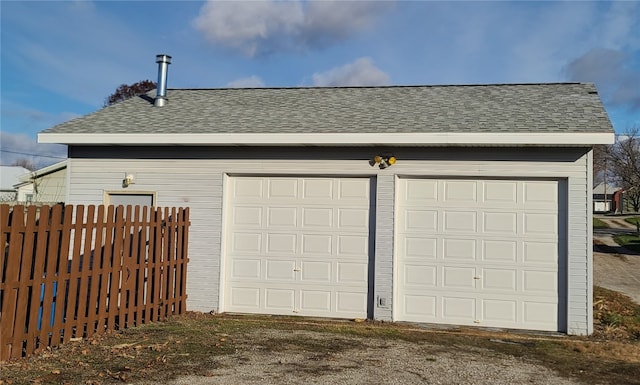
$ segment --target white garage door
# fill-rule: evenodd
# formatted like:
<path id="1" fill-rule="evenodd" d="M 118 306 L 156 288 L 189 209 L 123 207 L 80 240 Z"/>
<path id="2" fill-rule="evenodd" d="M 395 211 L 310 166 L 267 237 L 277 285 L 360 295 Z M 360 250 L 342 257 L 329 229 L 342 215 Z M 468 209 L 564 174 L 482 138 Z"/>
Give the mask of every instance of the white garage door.
<path id="1" fill-rule="evenodd" d="M 556 331 L 559 327 L 559 288 L 565 283 L 559 279 L 559 244 L 563 244 L 564 231 L 559 216 L 559 181 L 526 180 L 406 179 L 399 179 L 397 211 L 397 299 L 396 320 Z"/>
<path id="2" fill-rule="evenodd" d="M 370 183 L 368 178 L 274 177 L 229 177 L 226 235 L 225 288 L 224 311 L 233 312 L 338 317 L 367 317 L 368 284 Z"/>

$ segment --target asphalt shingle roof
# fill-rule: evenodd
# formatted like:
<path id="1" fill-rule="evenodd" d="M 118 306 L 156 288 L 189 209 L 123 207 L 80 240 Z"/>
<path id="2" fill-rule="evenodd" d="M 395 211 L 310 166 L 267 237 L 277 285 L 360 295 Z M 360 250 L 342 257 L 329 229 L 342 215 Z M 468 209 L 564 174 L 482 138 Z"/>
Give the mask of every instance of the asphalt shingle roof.
<path id="1" fill-rule="evenodd" d="M 47 129 L 42 133 L 66 133 L 70 134 L 99 133 L 295 133 L 406 133 L 429 132 L 437 133 L 492 132 L 591 133 L 614 132 L 594 85 L 585 83 L 553 83 L 549 84 L 516 84 L 482 85 L 296 88 L 219 89 L 168 89 L 168 103 L 162 107 L 153 106 L 154 91 L 142 96 L 130 99 Z"/>

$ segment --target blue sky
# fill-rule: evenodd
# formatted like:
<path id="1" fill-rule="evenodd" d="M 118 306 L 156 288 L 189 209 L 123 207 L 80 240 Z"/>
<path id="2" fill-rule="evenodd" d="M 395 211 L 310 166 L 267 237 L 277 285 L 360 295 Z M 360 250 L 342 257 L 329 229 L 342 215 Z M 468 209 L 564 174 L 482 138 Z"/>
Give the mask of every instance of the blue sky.
<path id="1" fill-rule="evenodd" d="M 0 2 L 1 32 L 1 164 L 7 165 L 19 158 L 28 158 L 41 167 L 59 161 L 66 156 L 65 146 L 36 144 L 36 134 L 43 129 L 101 108 L 106 97 L 121 84 L 130 84 L 145 79 L 157 80 L 156 54 L 163 53 L 173 56 L 168 82 L 168 88 L 271 87 L 366 85 L 468 84 L 584 81 L 595 83 L 616 130 L 619 134 L 634 126 L 640 126 L 640 2 L 556 2 L 372 1 L 317 1 L 231 1 L 227 2 L 169 1 L 4 1 Z"/>

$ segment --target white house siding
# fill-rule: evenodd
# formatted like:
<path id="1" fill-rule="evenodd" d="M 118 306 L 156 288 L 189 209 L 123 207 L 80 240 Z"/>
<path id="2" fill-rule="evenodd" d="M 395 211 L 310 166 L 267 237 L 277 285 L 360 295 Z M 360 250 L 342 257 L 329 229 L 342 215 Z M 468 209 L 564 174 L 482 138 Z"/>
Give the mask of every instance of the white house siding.
<path id="1" fill-rule="evenodd" d="M 66 192 L 67 170 L 64 168 L 54 172 L 43 176 L 37 179 L 37 194 L 34 194 L 34 201 L 39 202 L 51 202 L 49 203 L 62 202 L 65 200 Z"/>
<path id="2" fill-rule="evenodd" d="M 383 320 L 392 320 L 394 246 L 393 245 L 396 176 L 492 178 L 540 178 L 565 180 L 567 207 L 566 217 L 568 241 L 566 247 L 568 273 L 566 322 L 559 322 L 569 334 L 587 334 L 592 332 L 590 291 L 592 262 L 591 233 L 588 217 L 591 211 L 590 153 L 587 149 L 573 148 L 384 148 L 258 148 L 238 147 L 234 148 L 128 147 L 72 147 L 70 153 L 69 204 L 102 204 L 106 193 L 119 191 L 136 192 L 155 192 L 157 206 L 187 206 L 191 208 L 190 257 L 187 288 L 189 309 L 207 311 L 219 309 L 224 191 L 224 175 L 241 175 L 374 176 L 376 206 L 374 265 L 373 317 Z M 369 161 L 374 155 L 392 153 L 399 159 L 396 164 L 384 170 L 370 166 Z M 125 174 L 135 174 L 135 183 L 123 190 L 122 181 Z M 122 159 L 125 154 L 131 154 L 131 159 Z"/>

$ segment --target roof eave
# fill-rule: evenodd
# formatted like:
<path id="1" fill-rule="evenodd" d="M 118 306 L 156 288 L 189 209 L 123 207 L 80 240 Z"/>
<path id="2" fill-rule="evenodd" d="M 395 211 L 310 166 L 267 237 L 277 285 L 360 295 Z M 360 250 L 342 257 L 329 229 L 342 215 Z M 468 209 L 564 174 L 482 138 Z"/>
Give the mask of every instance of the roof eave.
<path id="1" fill-rule="evenodd" d="M 214 133 L 173 133 L 169 134 L 129 133 L 110 134 L 82 133 L 65 134 L 61 133 L 38 133 L 39 143 L 57 143 L 69 145 L 124 145 L 147 146 L 176 145 L 190 146 L 194 145 L 231 146 L 373 146 L 377 145 L 408 146 L 572 146 L 589 146 L 597 144 L 613 144 L 615 139 L 613 132 L 599 132 L 591 133 L 573 132 L 551 133 L 500 133 L 471 132 L 467 133 Z"/>

